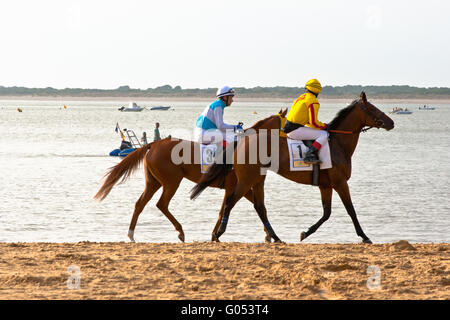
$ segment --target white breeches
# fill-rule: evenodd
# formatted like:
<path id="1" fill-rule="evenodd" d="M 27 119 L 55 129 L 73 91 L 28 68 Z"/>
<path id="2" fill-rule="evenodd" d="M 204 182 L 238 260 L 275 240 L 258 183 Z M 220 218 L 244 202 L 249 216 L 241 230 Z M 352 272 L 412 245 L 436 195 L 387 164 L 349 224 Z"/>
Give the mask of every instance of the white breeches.
<path id="1" fill-rule="evenodd" d="M 209 144 L 213 143 L 218 144 L 222 144 L 222 140 L 226 140 L 228 144 L 234 142 L 235 135 L 233 131 L 234 130 L 228 130 L 225 132 L 220 131 L 222 130 L 216 129 L 212 129 L 206 130 L 196 127 L 195 130 L 195 134 L 194 141 L 195 141 L 202 144 Z"/>
<path id="2" fill-rule="evenodd" d="M 299 140 L 314 140 L 322 146 L 326 144 L 328 141 L 328 135 L 327 131 L 312 128 L 306 127 L 301 127 L 287 134 L 288 137 L 292 139 Z"/>

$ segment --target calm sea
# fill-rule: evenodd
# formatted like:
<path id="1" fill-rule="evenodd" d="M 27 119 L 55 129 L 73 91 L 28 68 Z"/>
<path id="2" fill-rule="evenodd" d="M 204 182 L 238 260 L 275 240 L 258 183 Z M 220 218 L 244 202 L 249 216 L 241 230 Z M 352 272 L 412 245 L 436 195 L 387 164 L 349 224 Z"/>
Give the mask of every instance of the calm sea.
<path id="1" fill-rule="evenodd" d="M 29 242 L 128 241 L 127 232 L 135 203 L 144 189 L 143 167 L 126 183 L 115 187 L 102 203 L 92 200 L 108 168 L 118 163 L 121 159 L 107 155 L 112 150 L 120 146 L 120 136 L 114 131 L 117 121 L 122 128 L 133 129 L 140 138 L 144 130 L 152 140 L 155 121 L 159 122 L 162 137 L 169 135 L 189 139 L 196 119 L 208 102 L 168 102 L 150 101 L 137 103 L 144 106 L 169 105 L 173 108 L 167 111 L 144 111 L 136 113 L 124 113 L 116 110 L 125 103 L 109 101 L 0 101 L 0 161 L 1 175 L 0 242 Z M 364 232 L 376 243 L 392 242 L 403 239 L 412 242 L 450 242 L 450 124 L 450 104 L 435 103 L 436 111 L 419 111 L 420 104 L 373 103 L 386 113 L 394 107 L 407 107 L 414 112 L 410 115 L 390 115 L 395 122 L 395 129 L 389 132 L 374 129 L 362 134 L 353 158 L 353 170 L 349 184 L 354 205 Z M 269 218 L 279 237 L 286 242 L 298 243 L 300 231 L 305 231 L 322 216 L 319 188 L 294 183 L 270 172 L 266 180 L 266 204 Z M 195 184 L 184 179 L 170 206 L 171 212 L 183 226 L 187 241 L 209 241 L 223 197 L 223 190 L 208 189 L 195 201 L 189 200 L 189 191 Z M 154 196 L 140 216 L 135 233 L 136 240 L 143 242 L 178 242 L 177 234 L 172 225 L 155 206 L 161 194 L 161 189 Z M 314 234 L 305 241 L 311 243 L 354 243 L 360 241 L 338 195 L 334 192 L 331 218 Z M 232 212 L 226 233 L 221 237 L 221 241 L 262 242 L 264 238 L 263 226 L 249 201 L 242 200 Z M 290 104 L 275 102 L 236 102 L 225 111 L 225 121 L 230 123 L 244 122 L 246 127 Z M 328 123 L 345 104 L 322 102 L 319 120 Z"/>

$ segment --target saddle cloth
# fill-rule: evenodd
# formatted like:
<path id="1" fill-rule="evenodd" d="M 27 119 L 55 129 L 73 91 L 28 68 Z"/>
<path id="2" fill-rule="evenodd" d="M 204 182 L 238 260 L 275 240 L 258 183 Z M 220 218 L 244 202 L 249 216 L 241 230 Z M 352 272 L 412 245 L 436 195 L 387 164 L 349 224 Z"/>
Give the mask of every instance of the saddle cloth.
<path id="1" fill-rule="evenodd" d="M 287 137 L 287 141 L 290 161 L 290 171 L 313 171 L 313 164 L 306 164 L 302 161 L 305 155 L 309 148 L 300 140 L 294 140 Z M 320 169 L 328 169 L 332 168 L 331 156 L 330 151 L 329 145 L 327 142 L 318 152 L 319 160 L 321 160 Z"/>
<path id="2" fill-rule="evenodd" d="M 217 144 L 200 144 L 201 165 L 201 173 L 206 173 L 206 172 L 211 165 L 212 165 L 214 161 L 217 148 Z"/>

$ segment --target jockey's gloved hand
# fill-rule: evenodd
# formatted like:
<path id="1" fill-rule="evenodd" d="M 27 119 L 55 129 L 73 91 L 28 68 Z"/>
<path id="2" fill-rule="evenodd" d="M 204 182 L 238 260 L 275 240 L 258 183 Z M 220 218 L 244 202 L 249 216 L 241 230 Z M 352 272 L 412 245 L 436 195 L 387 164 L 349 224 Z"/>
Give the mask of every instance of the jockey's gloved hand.
<path id="1" fill-rule="evenodd" d="M 241 122 L 239 122 L 238 125 L 237 124 L 234 129 L 235 133 L 237 131 L 243 131 L 243 123 Z"/>

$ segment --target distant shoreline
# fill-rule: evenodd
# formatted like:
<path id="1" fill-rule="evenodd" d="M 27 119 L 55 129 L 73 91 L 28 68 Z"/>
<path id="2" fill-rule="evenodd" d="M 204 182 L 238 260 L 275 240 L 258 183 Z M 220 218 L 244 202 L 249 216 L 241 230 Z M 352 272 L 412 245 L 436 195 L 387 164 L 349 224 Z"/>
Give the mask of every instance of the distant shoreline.
<path id="1" fill-rule="evenodd" d="M 0 96 L 0 101 L 17 101 L 24 100 L 47 101 L 60 101 L 64 102 L 73 101 L 111 101 L 126 102 L 165 101 L 172 101 L 176 102 L 181 101 L 211 101 L 215 99 L 214 95 L 210 97 L 200 96 L 172 97 L 171 96 L 153 97 L 116 96 L 93 97 L 87 96 L 41 96 L 21 95 L 19 96 Z M 374 102 L 391 103 L 416 103 L 420 104 L 441 103 L 450 103 L 450 98 L 439 97 L 407 98 L 380 98 L 368 96 L 369 100 Z M 242 97 L 236 96 L 234 102 L 278 102 L 291 103 L 296 98 L 264 97 Z M 331 103 L 337 103 L 341 102 L 346 103 L 358 98 L 357 96 L 350 98 L 336 98 L 320 97 L 319 95 L 319 101 Z"/>

